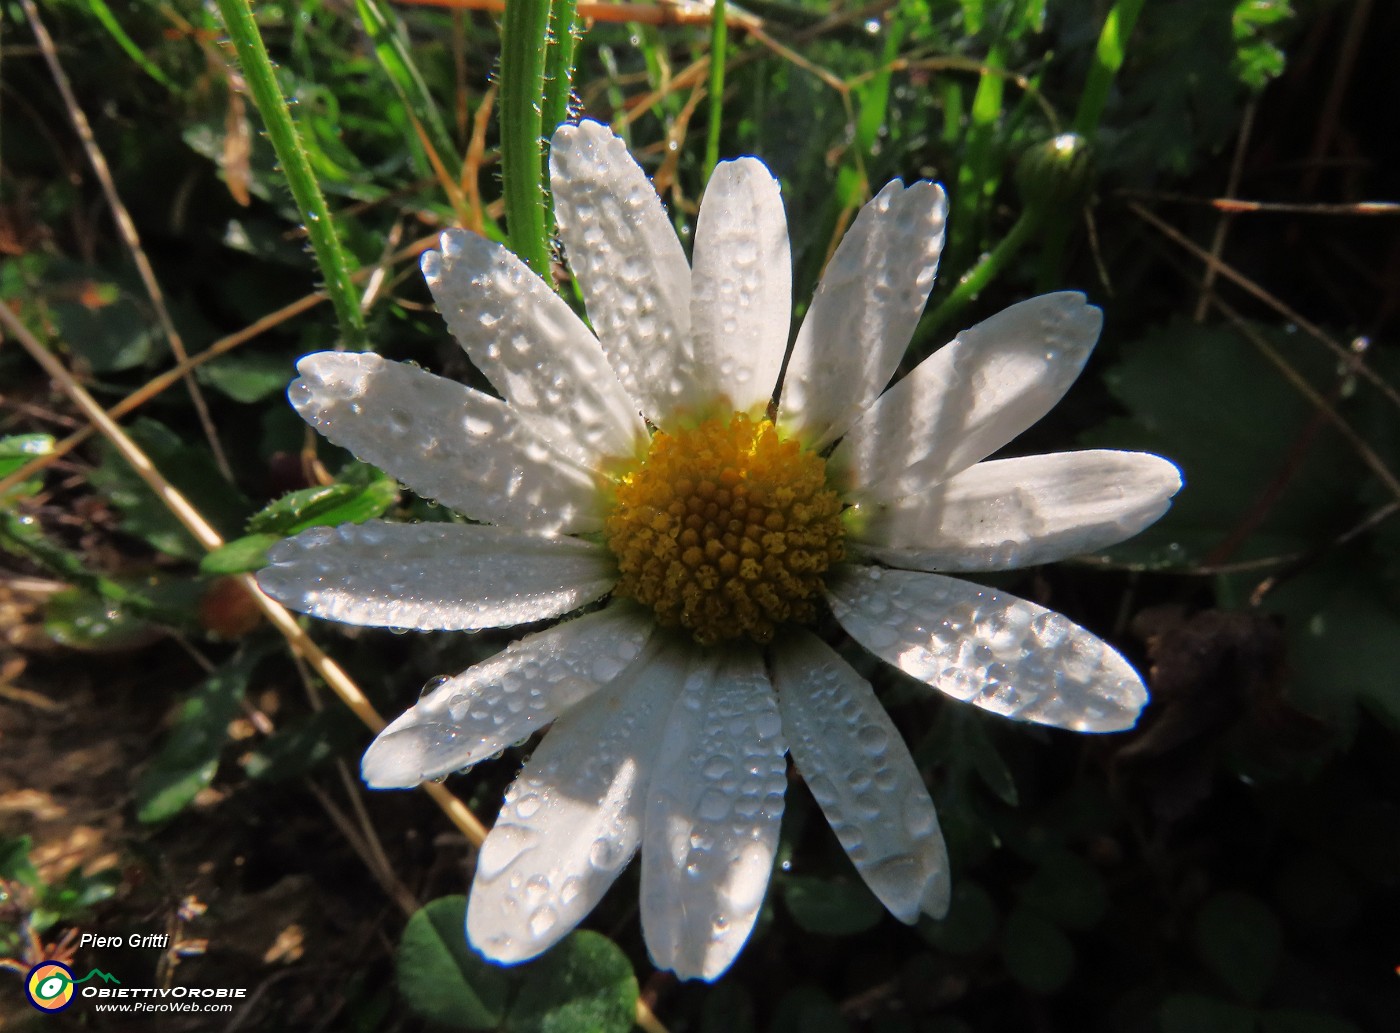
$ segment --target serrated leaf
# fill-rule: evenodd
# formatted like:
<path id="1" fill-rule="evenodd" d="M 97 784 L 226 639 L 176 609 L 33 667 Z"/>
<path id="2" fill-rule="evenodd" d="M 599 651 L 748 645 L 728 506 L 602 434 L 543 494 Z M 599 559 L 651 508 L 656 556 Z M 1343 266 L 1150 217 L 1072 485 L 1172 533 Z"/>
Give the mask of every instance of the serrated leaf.
<path id="1" fill-rule="evenodd" d="M 1053 923 L 1025 906 L 1017 906 L 1009 916 L 1003 933 L 1002 956 L 1011 976 L 1028 989 L 1041 993 L 1051 993 L 1064 985 L 1072 974 L 1075 963 L 1075 950 L 1065 934 Z"/>
<path id="2" fill-rule="evenodd" d="M 257 570 L 266 565 L 268 549 L 282 539 L 282 534 L 252 534 L 238 538 L 207 554 L 200 562 L 199 569 L 201 574 L 212 576 L 238 574 Z"/>
<path id="3" fill-rule="evenodd" d="M 1199 956 L 1205 965 L 1225 982 L 1244 1002 L 1255 1003 L 1260 999 L 1273 977 L 1281 951 L 1281 930 L 1277 919 L 1267 906 L 1255 897 L 1241 892 L 1230 891 L 1217 894 L 1206 901 L 1196 916 L 1195 942 Z"/>
<path id="4" fill-rule="evenodd" d="M 397 485 L 390 479 L 381 476 L 365 484 L 337 483 L 294 491 L 271 503 L 252 517 L 247 524 L 249 533 L 285 536 L 316 526 L 358 523 L 381 515 L 398 499 Z"/>
<path id="5" fill-rule="evenodd" d="M 262 655 L 262 650 L 250 650 L 238 654 L 199 685 L 186 700 L 161 749 L 137 780 L 134 791 L 140 821 L 150 823 L 166 820 L 185 808 L 200 791 L 211 783 L 227 738 L 227 726 L 237 715 L 252 672 Z"/>
<path id="6" fill-rule="evenodd" d="M 505 1020 L 510 1033 L 626 1033 L 633 1027 L 639 990 L 630 962 L 617 945 L 601 934 L 583 930 L 574 932 L 533 963 L 523 969 L 519 991 Z"/>
<path id="7" fill-rule="evenodd" d="M 490 964 L 468 947 L 465 937 L 466 896 L 454 895 L 433 900 L 408 919 L 396 956 L 396 974 L 400 995 L 415 1013 L 441 1025 L 457 1029 L 493 1029 L 502 1022 L 510 981 L 506 970 Z"/>
<path id="8" fill-rule="evenodd" d="M 784 876 L 779 883 L 780 891 L 787 909 L 798 926 L 807 932 L 835 936 L 854 935 L 874 927 L 881 920 L 885 909 L 862 882 L 830 880 L 803 876 Z"/>

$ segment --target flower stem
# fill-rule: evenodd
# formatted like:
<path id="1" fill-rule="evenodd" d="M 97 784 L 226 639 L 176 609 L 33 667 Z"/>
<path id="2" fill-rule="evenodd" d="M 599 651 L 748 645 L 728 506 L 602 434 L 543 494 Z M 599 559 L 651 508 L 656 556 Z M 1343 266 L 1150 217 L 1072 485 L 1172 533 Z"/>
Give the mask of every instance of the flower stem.
<path id="1" fill-rule="evenodd" d="M 707 178 L 719 161 L 719 140 L 722 123 L 722 114 L 727 48 L 726 0 L 714 0 L 711 19 L 710 73 L 707 136 L 704 168 Z"/>
<path id="2" fill-rule="evenodd" d="M 577 40 L 576 0 L 553 0 L 550 13 L 549 41 L 546 57 L 542 127 L 547 138 L 561 124 L 568 120 Z"/>
<path id="3" fill-rule="evenodd" d="M 1088 141 L 1094 139 L 1111 86 L 1125 59 L 1127 44 L 1145 0 L 1118 0 L 1107 15 L 1096 46 L 1094 60 L 1087 76 L 1074 119 L 1074 130 Z M 1039 290 L 1046 291 L 1062 280 L 1063 256 L 1071 238 L 1073 212 L 1062 210 L 1050 214 L 1046 223 L 1036 284 Z"/>
<path id="4" fill-rule="evenodd" d="M 1004 237 L 990 253 L 984 255 L 937 307 L 924 316 L 915 335 L 917 341 L 924 342 L 946 325 L 983 291 L 1004 269 L 1035 233 L 1042 221 L 1040 212 L 1032 208 L 1026 208 Z"/>
<path id="5" fill-rule="evenodd" d="M 511 248 L 535 272 L 553 286 L 547 228 L 542 137 L 542 107 L 545 85 L 546 47 L 550 18 L 550 0 L 511 0 L 505 7 L 502 35 L 500 106 L 501 165 L 507 229 Z"/>
<path id="6" fill-rule="evenodd" d="M 367 346 L 364 321 L 346 257 L 330 213 L 277 80 L 271 62 L 247 0 L 217 0 L 220 12 L 236 51 L 246 82 L 262 118 L 290 191 L 302 217 L 312 248 L 325 280 L 325 290 L 334 308 L 344 345 L 357 351 Z"/>

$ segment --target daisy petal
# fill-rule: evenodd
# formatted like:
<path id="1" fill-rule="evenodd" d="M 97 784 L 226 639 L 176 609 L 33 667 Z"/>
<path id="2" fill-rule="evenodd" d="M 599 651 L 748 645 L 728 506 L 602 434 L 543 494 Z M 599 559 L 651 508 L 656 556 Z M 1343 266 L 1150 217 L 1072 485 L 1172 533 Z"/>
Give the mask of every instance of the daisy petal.
<path id="1" fill-rule="evenodd" d="M 796 339 L 782 389 L 781 404 L 784 425 L 812 448 L 822 448 L 839 437 L 888 384 L 908 344 L 934 281 L 943 241 L 946 200 L 941 187 L 922 180 L 906 188 L 897 179 L 886 185 L 860 212 L 829 262 Z"/>
<path id="2" fill-rule="evenodd" d="M 652 650 L 614 682 L 565 713 L 546 736 L 508 792 L 496 823 L 481 849 L 467 909 L 467 935 L 472 945 L 495 962 L 514 963 L 536 956 L 568 933 L 596 904 L 630 859 L 640 842 L 647 789 L 661 736 L 687 674 L 689 650 Z"/>
<path id="3" fill-rule="evenodd" d="M 422 497 L 436 500 L 473 519 L 549 531 L 593 531 L 603 526 L 598 485 L 593 474 L 556 451 L 532 426 L 501 401 L 408 364 L 388 361 L 372 353 L 321 352 L 304 357 L 297 364 L 301 377 L 289 386 L 288 397 L 302 417 L 331 441 L 394 476 Z"/>
<path id="4" fill-rule="evenodd" d="M 764 164 L 753 157 L 718 163 L 706 187 L 696 226 L 692 278 L 691 319 L 697 357 L 702 361 L 700 390 L 728 412 L 738 411 L 761 417 L 771 400 L 787 344 L 791 313 L 791 262 L 786 220 L 778 182 Z"/>
<path id="5" fill-rule="evenodd" d="M 605 125 L 587 120 L 576 126 L 560 125 L 553 137 L 550 153 L 551 180 L 557 220 L 570 265 L 584 295 L 591 323 L 618 377 L 644 413 L 665 430 L 677 407 L 695 409 L 704 401 L 694 374 L 699 364 L 690 332 L 690 271 L 686 256 L 652 185 L 619 138 Z"/>
<path id="6" fill-rule="evenodd" d="M 881 659 L 953 697 L 1007 717 L 1084 732 L 1109 732 L 1131 729 L 1147 699 L 1146 687 L 1131 666 L 1105 642 L 1061 615 L 1020 598 L 960 580 L 933 574 L 850 566 L 828 586 L 833 613 L 850 635 Z"/>
<path id="7" fill-rule="evenodd" d="M 920 570 L 972 571 L 1024 567 L 1100 550 L 1131 537 L 1164 515 L 1182 482 L 1174 465 L 1155 455 L 1127 451 L 1095 450 L 981 462 L 921 494 L 873 506 L 868 522 L 852 540 L 866 556 L 895 567 Z"/>
<path id="8" fill-rule="evenodd" d="M 403 524 L 375 520 L 362 524 L 312 528 L 276 544 L 268 551 L 269 565 L 257 574 L 260 587 L 278 601 L 300 612 L 349 624 L 427 630 L 475 630 L 513 625 L 558 616 L 606 594 L 617 580 L 616 565 L 604 547 L 569 537 L 553 537 L 491 526 L 439 523 Z"/>
<path id="9" fill-rule="evenodd" d="M 855 423 L 830 457 L 834 478 L 868 499 L 889 500 L 916 494 L 983 459 L 1040 419 L 1062 396 L 1079 373 L 1097 339 L 1102 321 L 1101 313 L 1079 293 L 1067 292 L 1041 296 L 1012 306 L 957 336 L 884 394 Z"/>
<path id="10" fill-rule="evenodd" d="M 362 775 L 367 784 L 376 789 L 409 788 L 472 765 L 521 740 L 618 677 L 640 656 L 654 626 L 629 605 L 615 605 L 530 635 L 454 678 L 445 679 L 378 734 L 362 760 Z"/>
<path id="11" fill-rule="evenodd" d="M 454 229 L 441 234 L 440 251 L 425 251 L 421 267 L 450 331 L 506 401 L 516 409 L 530 414 L 553 443 L 587 465 L 601 456 L 627 460 L 645 447 L 646 431 L 633 402 L 616 379 L 597 340 L 559 295 L 503 245 L 464 230 Z"/>
<path id="12" fill-rule="evenodd" d="M 773 648 L 772 663 L 784 730 L 795 763 L 855 867 L 880 901 L 901 921 L 913 924 L 921 912 L 939 918 L 948 912 L 950 881 L 947 852 L 932 800 L 898 732 L 868 683 L 822 641 L 806 631 L 793 631 Z"/>
<path id="13" fill-rule="evenodd" d="M 648 795 L 642 856 L 641 889 L 642 926 L 650 955 L 658 968 L 674 970 L 680 978 L 716 979 L 729 967 L 751 933 L 765 894 L 776 851 L 786 780 L 785 748 L 776 700 L 757 651 L 747 650 L 716 659 L 691 675 L 664 733 Z"/>

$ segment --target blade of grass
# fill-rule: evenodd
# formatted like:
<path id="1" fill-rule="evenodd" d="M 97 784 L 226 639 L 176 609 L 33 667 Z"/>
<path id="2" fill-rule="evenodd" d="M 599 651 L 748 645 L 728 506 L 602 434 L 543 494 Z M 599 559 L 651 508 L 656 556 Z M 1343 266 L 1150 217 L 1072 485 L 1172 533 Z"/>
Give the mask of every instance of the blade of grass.
<path id="1" fill-rule="evenodd" d="M 359 298 L 351 279 L 351 272 L 332 217 L 276 77 L 248 0 L 218 0 L 218 7 L 236 51 L 247 82 L 295 202 L 304 221 L 312 247 L 325 280 L 325 288 L 335 310 L 343 344 L 359 351 L 367 346 L 364 320 L 359 305 Z"/>
<path id="2" fill-rule="evenodd" d="M 164 73 L 160 68 L 150 61 L 119 23 L 105 0 L 86 0 L 86 4 L 93 15 L 103 26 L 132 61 L 149 77 L 173 93 L 178 94 L 182 92 L 181 88 Z"/>
<path id="3" fill-rule="evenodd" d="M 545 56 L 550 14 L 550 0 L 514 0 L 506 6 L 503 22 L 500 91 L 500 125 L 502 174 L 508 236 L 511 248 L 540 277 L 553 286 L 547 228 L 542 137 L 542 99 L 544 95 Z"/>
<path id="4" fill-rule="evenodd" d="M 704 172 L 708 178 L 719 161 L 719 140 L 722 122 L 723 97 L 727 51 L 726 0 L 714 0 L 712 11 L 710 56 L 709 115 L 707 130 Z"/>
<path id="5" fill-rule="evenodd" d="M 461 162 L 450 134 L 429 89 L 404 41 L 401 21 L 389 12 L 376 0 L 355 0 L 356 9 L 363 27 L 370 38 L 376 58 L 404 107 L 419 123 L 441 162 L 455 169 L 460 168 Z"/>
<path id="6" fill-rule="evenodd" d="M 1109 11 L 1098 39 L 1093 62 L 1080 97 L 1074 120 L 1074 131 L 1092 143 L 1112 84 L 1125 59 L 1127 44 L 1145 0 L 1120 0 Z M 1047 292 L 1062 280 L 1063 256 L 1069 243 L 1075 213 L 1062 211 L 1049 215 L 1044 230 L 1044 243 L 1040 254 L 1036 288 Z"/>

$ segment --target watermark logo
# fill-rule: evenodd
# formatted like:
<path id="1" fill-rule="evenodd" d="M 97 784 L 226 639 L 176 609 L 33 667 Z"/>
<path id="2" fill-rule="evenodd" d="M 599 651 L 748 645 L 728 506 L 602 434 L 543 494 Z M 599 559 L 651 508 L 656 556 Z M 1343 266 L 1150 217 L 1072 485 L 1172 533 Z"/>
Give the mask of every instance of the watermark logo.
<path id="1" fill-rule="evenodd" d="M 83 979 L 75 979 L 73 972 L 68 966 L 56 961 L 46 961 L 32 967 L 25 980 L 26 997 L 34 1007 L 43 1012 L 56 1012 L 64 1010 L 72 1004 L 75 994 L 74 987 L 97 977 L 105 983 L 120 983 L 113 975 L 94 968 Z"/>

